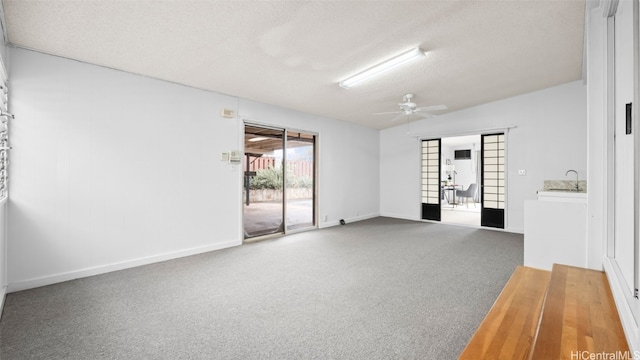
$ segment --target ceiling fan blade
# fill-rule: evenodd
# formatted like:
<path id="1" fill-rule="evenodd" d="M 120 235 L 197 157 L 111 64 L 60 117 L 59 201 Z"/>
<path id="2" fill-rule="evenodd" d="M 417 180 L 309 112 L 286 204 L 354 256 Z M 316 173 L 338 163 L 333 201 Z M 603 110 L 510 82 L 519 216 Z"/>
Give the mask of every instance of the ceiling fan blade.
<path id="1" fill-rule="evenodd" d="M 437 115 L 425 112 L 423 113 L 417 112 L 415 114 L 423 118 L 432 118 L 437 117 Z"/>
<path id="2" fill-rule="evenodd" d="M 412 102 L 408 101 L 410 102 L 398 103 L 398 106 L 403 107 L 413 107 L 417 106 L 416 103 Z"/>
<path id="3" fill-rule="evenodd" d="M 372 113 L 372 115 L 379 115 L 392 114 L 396 114 L 405 113 L 402 111 L 394 111 L 392 112 L 386 112 Z"/>
<path id="4" fill-rule="evenodd" d="M 395 117 L 390 121 L 393 122 L 394 122 L 406 115 L 403 111 L 401 114 Z"/>
<path id="5" fill-rule="evenodd" d="M 434 106 L 421 107 L 416 109 L 415 111 L 428 111 L 445 110 L 449 108 L 445 105 L 432 105 Z"/>

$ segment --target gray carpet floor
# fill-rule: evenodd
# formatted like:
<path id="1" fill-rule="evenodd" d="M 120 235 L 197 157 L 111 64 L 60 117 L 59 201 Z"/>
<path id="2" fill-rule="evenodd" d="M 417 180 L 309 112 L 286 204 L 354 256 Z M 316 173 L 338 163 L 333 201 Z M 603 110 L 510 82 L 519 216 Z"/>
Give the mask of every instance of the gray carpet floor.
<path id="1" fill-rule="evenodd" d="M 345 225 L 296 234 L 237 247 L 9 294 L 0 323 L 0 359 L 25 359 L 456 359 L 515 269 L 523 260 L 523 235 L 383 217 Z"/>

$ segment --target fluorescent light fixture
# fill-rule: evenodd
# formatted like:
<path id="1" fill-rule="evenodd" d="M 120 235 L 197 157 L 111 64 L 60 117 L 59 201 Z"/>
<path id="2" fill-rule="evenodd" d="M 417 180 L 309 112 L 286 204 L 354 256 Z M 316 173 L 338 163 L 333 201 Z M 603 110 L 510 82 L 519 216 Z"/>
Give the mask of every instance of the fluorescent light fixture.
<path id="1" fill-rule="evenodd" d="M 340 82 L 339 85 L 344 88 L 348 88 L 352 87 L 377 75 L 379 75 L 411 61 L 425 56 L 425 52 L 419 48 L 415 48 L 415 49 L 408 51 L 370 68 L 355 75 Z"/>
<path id="2" fill-rule="evenodd" d="M 263 137 L 254 137 L 256 138 L 252 138 L 247 141 L 251 142 L 257 142 L 266 140 L 269 138 Z"/>

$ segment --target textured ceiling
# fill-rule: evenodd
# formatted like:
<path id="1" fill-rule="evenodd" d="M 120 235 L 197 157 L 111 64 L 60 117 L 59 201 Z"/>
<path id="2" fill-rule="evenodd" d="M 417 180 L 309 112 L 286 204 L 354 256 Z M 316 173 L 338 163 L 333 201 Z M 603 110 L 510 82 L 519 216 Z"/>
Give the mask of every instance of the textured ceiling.
<path id="1" fill-rule="evenodd" d="M 477 1 L 203 1 L 3 0 L 9 42 L 13 45 L 199 88 L 250 99 L 382 129 L 399 124 L 390 120 L 394 115 L 370 115 L 375 112 L 396 111 L 404 93 L 414 93 L 417 106 L 444 104 L 452 111 L 581 79 L 585 0 Z M 339 81 L 392 56 L 418 46 L 427 51 L 426 57 L 348 90 L 336 85 Z"/>

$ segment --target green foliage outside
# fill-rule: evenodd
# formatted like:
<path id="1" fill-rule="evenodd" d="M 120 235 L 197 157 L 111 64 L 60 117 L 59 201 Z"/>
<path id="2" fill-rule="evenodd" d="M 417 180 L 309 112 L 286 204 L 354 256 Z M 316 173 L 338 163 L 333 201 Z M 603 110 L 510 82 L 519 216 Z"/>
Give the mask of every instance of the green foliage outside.
<path id="1" fill-rule="evenodd" d="M 281 169 L 270 168 L 268 169 L 264 169 L 258 170 L 256 176 L 251 177 L 250 184 L 250 189 L 272 189 L 281 190 L 283 182 L 283 173 Z M 290 170 L 287 177 L 289 188 L 311 188 L 313 184 L 312 177 L 302 177 L 294 175 Z"/>

